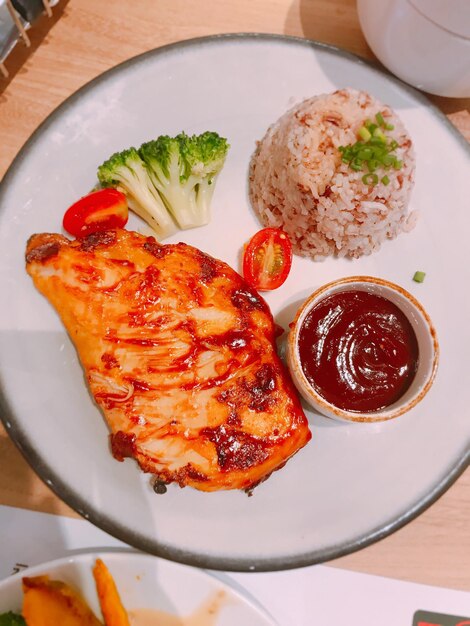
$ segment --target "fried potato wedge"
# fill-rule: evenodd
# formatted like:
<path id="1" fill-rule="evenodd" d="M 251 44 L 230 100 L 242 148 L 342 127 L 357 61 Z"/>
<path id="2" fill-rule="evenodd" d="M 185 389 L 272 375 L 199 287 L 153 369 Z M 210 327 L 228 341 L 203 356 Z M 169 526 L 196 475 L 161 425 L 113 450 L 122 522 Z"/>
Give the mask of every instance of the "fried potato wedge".
<path id="1" fill-rule="evenodd" d="M 50 580 L 48 576 L 29 577 L 23 578 L 23 591 L 24 595 L 22 613 L 28 626 L 102 626 L 102 624 L 93 613 L 79 593 L 67 584 L 60 581 Z"/>
<path id="2" fill-rule="evenodd" d="M 121 601 L 116 585 L 112 576 L 107 567 L 101 559 L 97 559 L 93 569 L 93 573 L 101 609 L 106 626 L 130 626 L 128 615 Z"/>

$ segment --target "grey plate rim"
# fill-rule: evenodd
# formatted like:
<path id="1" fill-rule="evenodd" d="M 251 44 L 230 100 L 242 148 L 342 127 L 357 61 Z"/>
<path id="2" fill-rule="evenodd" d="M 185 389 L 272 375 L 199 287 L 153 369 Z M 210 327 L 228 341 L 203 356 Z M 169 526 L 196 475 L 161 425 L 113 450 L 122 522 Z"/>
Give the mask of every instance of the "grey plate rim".
<path id="1" fill-rule="evenodd" d="M 440 498 L 451 486 L 470 464 L 470 445 L 451 469 L 434 487 L 429 493 L 404 512 L 357 538 L 322 549 L 291 557 L 253 558 L 214 557 L 176 548 L 146 537 L 111 519 L 93 507 L 65 483 L 35 448 L 28 435 L 16 422 L 14 413 L 8 403 L 0 378 L 0 418 L 7 432 L 28 463 L 45 484 L 62 500 L 83 517 L 105 532 L 137 549 L 165 559 L 200 568 L 238 572 L 261 572 L 287 570 L 321 563 L 350 554 L 375 543 L 398 530 L 417 517 Z M 327 52 L 367 66 L 409 93 L 432 112 L 447 128 L 470 156 L 470 145 L 441 111 L 430 102 L 424 95 L 384 70 L 377 64 L 335 46 L 316 41 L 294 36 L 264 33 L 226 33 L 178 41 L 150 50 L 129 59 L 107 70 L 84 85 L 67 98 L 47 116 L 21 148 L 0 183 L 0 209 L 8 182 L 20 168 L 35 143 L 49 126 L 54 123 L 55 118 L 77 101 L 87 92 L 129 66 L 137 64 L 144 59 L 163 55 L 169 51 L 205 44 L 216 44 L 226 41 L 256 41 L 279 42 L 289 45 L 300 45 Z"/>

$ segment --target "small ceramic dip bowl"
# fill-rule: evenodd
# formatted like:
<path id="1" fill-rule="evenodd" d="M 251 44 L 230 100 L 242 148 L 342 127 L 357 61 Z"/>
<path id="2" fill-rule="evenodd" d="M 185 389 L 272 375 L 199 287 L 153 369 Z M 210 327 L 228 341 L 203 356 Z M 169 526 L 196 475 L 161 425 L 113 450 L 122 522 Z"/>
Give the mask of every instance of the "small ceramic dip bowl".
<path id="1" fill-rule="evenodd" d="M 393 419 L 412 409 L 428 392 L 433 382 L 438 366 L 439 348 L 436 333 L 431 320 L 422 306 L 412 295 L 399 286 L 383 279 L 365 276 L 356 276 L 341 279 L 320 287 L 303 303 L 291 325 L 287 343 L 287 361 L 294 383 L 302 397 L 315 409 L 328 417 L 350 422 L 375 422 Z"/>

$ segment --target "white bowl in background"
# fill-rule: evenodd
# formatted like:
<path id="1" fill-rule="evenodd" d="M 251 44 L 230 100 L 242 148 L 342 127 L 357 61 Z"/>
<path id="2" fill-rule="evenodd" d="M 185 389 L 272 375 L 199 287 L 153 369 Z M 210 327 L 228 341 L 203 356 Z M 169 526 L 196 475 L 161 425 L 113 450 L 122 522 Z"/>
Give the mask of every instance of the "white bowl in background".
<path id="1" fill-rule="evenodd" d="M 449 3 L 445 0 L 356 0 L 360 24 L 364 35 L 370 47 L 381 62 L 396 76 L 421 90 L 434 94 L 450 97 L 470 97 L 470 2 L 466 0 L 453 0 Z"/>
<path id="2" fill-rule="evenodd" d="M 101 612 L 92 571 L 96 558 L 102 558 L 114 579 L 124 607 L 131 615 L 140 610 L 161 611 L 178 621 L 188 620 L 198 614 L 202 621 L 206 615 L 211 624 L 216 615 L 210 613 L 211 609 L 216 613 L 218 626 L 237 626 L 244 623 L 253 626 L 276 626 L 276 622 L 255 599 L 241 587 L 231 586 L 218 577 L 202 570 L 126 549 L 76 554 L 26 569 L 0 582 L 0 614 L 11 611 L 20 614 L 23 600 L 22 578 L 48 575 L 51 580 L 59 580 L 70 585 L 79 592 L 93 612 L 101 618 Z M 166 617 L 155 615 L 155 623 L 167 623 Z"/>
<path id="3" fill-rule="evenodd" d="M 434 380 L 438 365 L 439 349 L 436 332 L 428 315 L 420 303 L 409 293 L 399 286 L 384 279 L 366 276 L 354 276 L 337 280 L 320 287 L 301 305 L 291 326 L 287 343 L 287 361 L 293 381 L 297 389 L 307 403 L 322 414 L 335 419 L 348 422 L 368 423 L 388 420 L 398 417 L 413 408 L 428 392 Z M 418 342 L 418 367 L 412 383 L 402 396 L 392 404 L 380 410 L 363 412 L 345 410 L 330 403 L 317 392 L 306 377 L 302 367 L 298 346 L 299 333 L 306 316 L 317 303 L 334 294 L 347 291 L 363 291 L 384 297 L 397 306 L 405 315 L 411 324 Z"/>

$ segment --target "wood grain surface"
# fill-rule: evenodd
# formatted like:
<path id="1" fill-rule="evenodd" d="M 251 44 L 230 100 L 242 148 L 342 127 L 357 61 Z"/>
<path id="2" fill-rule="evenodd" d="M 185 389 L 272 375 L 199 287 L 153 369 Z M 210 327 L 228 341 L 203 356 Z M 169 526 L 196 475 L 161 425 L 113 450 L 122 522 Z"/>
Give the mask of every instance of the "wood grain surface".
<path id="1" fill-rule="evenodd" d="M 367 58 L 374 58 L 361 33 L 354 0 L 130 0 L 99 1 L 95 0 L 69 0 L 56 6 L 53 21 L 42 20 L 30 33 L 33 51 L 29 55 L 20 47 L 8 61 L 11 76 L 0 93 L 0 176 L 2 176 L 25 141 L 46 116 L 79 87 L 109 68 L 144 51 L 169 43 L 198 36 L 232 32 L 270 32 L 300 36 L 333 44 Z M 332 562 L 334 566 L 391 577 L 470 591 L 470 472 L 468 469 L 443 496 L 417 519 L 377 544 Z M 0 429 L 0 503 L 41 511 L 72 516 L 76 515 L 38 479 L 4 432 Z M 432 101 L 447 114 L 470 108 L 470 101 L 432 97 Z"/>

